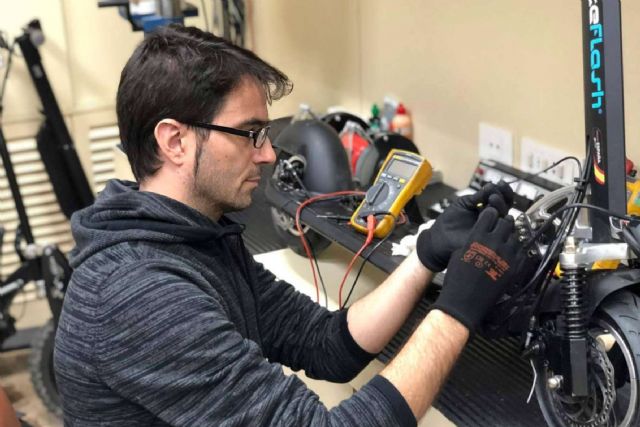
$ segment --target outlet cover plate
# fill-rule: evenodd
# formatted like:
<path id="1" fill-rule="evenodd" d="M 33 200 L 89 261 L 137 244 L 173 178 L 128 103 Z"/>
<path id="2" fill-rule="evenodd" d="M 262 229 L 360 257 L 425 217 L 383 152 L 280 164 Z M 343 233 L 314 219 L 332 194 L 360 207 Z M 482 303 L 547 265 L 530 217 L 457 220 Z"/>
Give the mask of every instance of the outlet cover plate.
<path id="1" fill-rule="evenodd" d="M 550 166 L 555 162 L 571 154 L 547 145 L 541 143 L 533 138 L 523 137 L 521 141 L 520 152 L 520 169 L 525 172 L 534 173 L 538 172 Z M 578 176 L 579 172 L 576 162 L 572 160 L 567 160 L 547 172 L 540 174 L 540 176 L 554 182 L 564 185 L 570 185 L 574 183 L 573 179 Z"/>
<path id="2" fill-rule="evenodd" d="M 479 123 L 479 157 L 482 159 L 489 159 L 511 166 L 513 165 L 513 139 L 512 134 L 509 130 L 493 126 L 486 123 Z"/>

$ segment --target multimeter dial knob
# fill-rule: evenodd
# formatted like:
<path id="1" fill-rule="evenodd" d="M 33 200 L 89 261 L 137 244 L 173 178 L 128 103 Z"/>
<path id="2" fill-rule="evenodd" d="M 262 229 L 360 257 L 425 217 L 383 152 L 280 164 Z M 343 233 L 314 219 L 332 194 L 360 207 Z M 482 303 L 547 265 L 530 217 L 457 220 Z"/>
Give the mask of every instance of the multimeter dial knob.
<path id="1" fill-rule="evenodd" d="M 370 187 L 366 193 L 365 198 L 369 205 L 374 205 L 380 202 L 385 200 L 388 196 L 389 192 L 389 185 L 384 182 L 379 182 Z"/>

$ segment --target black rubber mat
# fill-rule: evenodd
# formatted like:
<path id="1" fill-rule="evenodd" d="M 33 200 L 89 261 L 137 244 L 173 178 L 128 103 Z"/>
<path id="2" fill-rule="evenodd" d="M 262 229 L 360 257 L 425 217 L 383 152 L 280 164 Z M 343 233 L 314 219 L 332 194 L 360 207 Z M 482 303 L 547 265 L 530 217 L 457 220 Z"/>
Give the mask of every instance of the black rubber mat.
<path id="1" fill-rule="evenodd" d="M 533 381 L 532 369 L 519 355 L 517 342 L 512 339 L 506 339 L 489 341 L 477 336 L 465 349 L 434 405 L 441 412 L 450 420 L 458 426 L 476 427 L 481 426 L 510 427 L 538 427 L 546 425 L 534 396 L 529 404 L 526 403 Z M 425 298 L 421 301 L 405 324 L 379 356 L 378 359 L 386 363 L 396 354 L 428 311 L 429 300 Z"/>
<path id="2" fill-rule="evenodd" d="M 495 340 L 490 342 L 481 338 L 477 338 L 467 346 L 438 399 L 435 406 L 452 421 L 459 426 L 537 427 L 546 425 L 534 395 L 528 405 L 526 401 L 532 386 L 533 376 L 532 367 L 519 357 L 517 344 L 512 340 Z"/>

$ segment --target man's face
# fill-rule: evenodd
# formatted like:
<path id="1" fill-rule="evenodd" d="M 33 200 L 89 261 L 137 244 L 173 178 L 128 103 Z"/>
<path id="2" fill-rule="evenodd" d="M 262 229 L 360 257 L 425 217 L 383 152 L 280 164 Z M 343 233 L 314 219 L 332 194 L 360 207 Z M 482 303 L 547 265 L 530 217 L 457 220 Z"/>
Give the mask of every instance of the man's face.
<path id="1" fill-rule="evenodd" d="M 191 197 L 194 207 L 211 217 L 216 217 L 223 213 L 244 209 L 250 205 L 252 192 L 257 188 L 260 178 L 260 165 L 275 162 L 275 153 L 268 139 L 260 149 L 254 148 L 252 139 L 211 130 L 208 139 L 202 143 L 198 167 L 194 169 L 193 185 Z M 229 94 L 221 110 L 213 120 L 213 124 L 245 130 L 258 130 L 267 124 L 268 118 L 264 88 L 253 79 L 245 78 L 238 87 Z"/>

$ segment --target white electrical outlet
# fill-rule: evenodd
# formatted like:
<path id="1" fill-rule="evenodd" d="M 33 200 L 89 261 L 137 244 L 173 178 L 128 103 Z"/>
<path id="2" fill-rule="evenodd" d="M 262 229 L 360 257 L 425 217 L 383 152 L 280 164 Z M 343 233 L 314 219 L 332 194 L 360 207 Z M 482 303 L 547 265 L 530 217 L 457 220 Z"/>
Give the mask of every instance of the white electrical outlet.
<path id="1" fill-rule="evenodd" d="M 509 166 L 513 166 L 513 150 L 512 133 L 508 130 L 500 128 L 484 123 L 479 123 L 479 157 L 482 159 L 488 159 L 500 162 Z"/>
<path id="2" fill-rule="evenodd" d="M 529 137 L 522 137 L 521 144 L 520 168 L 525 172 L 535 173 L 543 170 L 559 160 L 571 154 L 543 144 Z M 579 171 L 576 162 L 572 160 L 567 160 L 544 173 L 540 174 L 540 176 L 554 182 L 564 185 L 569 185 L 573 183 L 573 179 L 578 176 Z"/>

